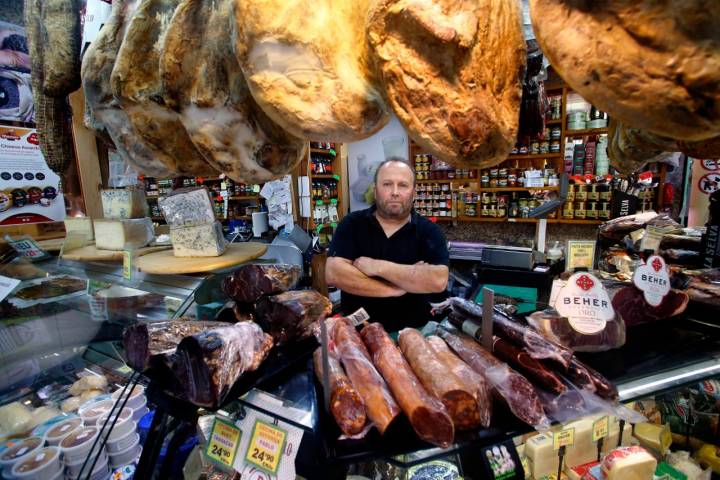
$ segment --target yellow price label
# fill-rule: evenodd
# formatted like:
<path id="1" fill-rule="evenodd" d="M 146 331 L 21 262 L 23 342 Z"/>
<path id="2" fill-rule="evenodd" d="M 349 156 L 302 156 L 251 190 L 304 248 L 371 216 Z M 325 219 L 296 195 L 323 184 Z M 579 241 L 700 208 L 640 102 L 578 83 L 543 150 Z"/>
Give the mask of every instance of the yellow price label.
<path id="1" fill-rule="evenodd" d="M 252 433 L 245 457 L 245 461 L 273 475 L 277 473 L 287 437 L 287 432 L 280 428 L 258 419 L 254 424 Z"/>
<path id="2" fill-rule="evenodd" d="M 206 457 L 219 464 L 232 468 L 240 444 L 241 432 L 234 424 L 216 417 L 211 432 L 210 439 L 207 445 L 205 453 Z"/>
<path id="3" fill-rule="evenodd" d="M 574 445 L 574 438 L 575 428 L 570 428 L 572 429 L 563 430 L 553 433 L 553 449 L 558 450 L 562 447 L 566 447 Z"/>
<path id="4" fill-rule="evenodd" d="M 593 423 L 592 441 L 596 442 L 602 438 L 608 437 L 609 431 L 609 416 L 604 416 Z"/>
<path id="5" fill-rule="evenodd" d="M 125 250 L 123 253 L 123 277 L 127 280 L 132 280 L 133 274 L 133 252 L 129 250 Z"/>

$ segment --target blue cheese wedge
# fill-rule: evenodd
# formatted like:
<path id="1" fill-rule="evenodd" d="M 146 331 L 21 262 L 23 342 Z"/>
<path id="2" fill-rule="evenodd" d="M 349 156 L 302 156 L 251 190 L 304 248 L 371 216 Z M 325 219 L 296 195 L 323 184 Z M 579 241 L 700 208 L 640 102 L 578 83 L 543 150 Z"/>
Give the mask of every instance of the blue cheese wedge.
<path id="1" fill-rule="evenodd" d="M 101 191 L 101 197 L 103 209 L 103 214 L 106 219 L 133 219 L 142 218 L 147 216 L 148 207 L 146 197 L 144 191 L 140 189 L 135 188 L 131 189 L 106 189 Z"/>
<path id="2" fill-rule="evenodd" d="M 171 227 L 196 226 L 201 225 L 210 224 L 216 220 L 212 201 L 208 192 L 204 187 L 175 189 L 169 196 L 159 199 L 158 204 L 168 225 Z"/>
<path id="3" fill-rule="evenodd" d="M 154 230 L 151 218 L 115 220 L 101 219 L 94 220 L 94 227 L 96 243 L 96 248 L 102 250 L 115 250 L 136 249 L 144 247 L 151 243 L 154 239 Z"/>
<path id="4" fill-rule="evenodd" d="M 223 235 L 222 226 L 220 222 L 217 221 L 206 224 L 193 226 L 175 227 L 170 229 L 171 242 L 173 246 L 174 256 L 179 257 L 206 257 L 219 256 L 223 254 L 226 248 L 226 241 Z"/>
<path id="5" fill-rule="evenodd" d="M 65 229 L 68 236 L 77 234 L 78 235 L 85 235 L 86 241 L 93 241 L 94 237 L 93 220 L 88 217 L 69 217 L 64 220 Z"/>

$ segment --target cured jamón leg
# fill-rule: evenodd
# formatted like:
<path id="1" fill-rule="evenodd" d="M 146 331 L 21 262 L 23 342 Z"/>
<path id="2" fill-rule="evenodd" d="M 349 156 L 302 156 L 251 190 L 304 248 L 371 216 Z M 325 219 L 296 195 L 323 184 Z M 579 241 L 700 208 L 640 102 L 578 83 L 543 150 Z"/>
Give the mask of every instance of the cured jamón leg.
<path id="1" fill-rule="evenodd" d="M 346 319 L 339 319 L 333 323 L 331 335 L 339 358 L 352 383 L 362 398 L 365 404 L 367 415 L 382 435 L 400 412 L 400 408 L 391 394 L 387 384 L 380 375 L 371 361 L 370 356 L 362 340 L 352 324 Z"/>
<path id="2" fill-rule="evenodd" d="M 448 412 L 456 429 L 461 430 L 468 430 L 477 428 L 481 421 L 478 404 L 470 389 L 466 387 L 452 371 L 448 371 L 447 365 L 443 364 L 428 344 L 423 336 L 418 330 L 407 328 L 400 331 L 398 342 L 401 350 L 414 372 L 428 391 L 441 400 Z"/>
<path id="3" fill-rule="evenodd" d="M 329 376 L 331 393 L 330 398 L 330 410 L 341 431 L 346 435 L 351 436 L 356 435 L 362 431 L 365 425 L 367 416 L 363 400 L 343 370 L 335 354 L 329 353 L 328 357 L 329 367 Z M 314 353 L 314 368 L 317 377 L 322 384 L 323 371 L 322 362 L 322 348 L 318 348 Z"/>
<path id="4" fill-rule="evenodd" d="M 372 356 L 373 362 L 387 382 L 418 436 L 423 440 L 446 449 L 452 444 L 454 437 L 454 427 L 451 419 L 442 403 L 438 399 L 427 393 L 396 345 L 379 322 L 366 325 L 361 332 L 361 336 Z"/>

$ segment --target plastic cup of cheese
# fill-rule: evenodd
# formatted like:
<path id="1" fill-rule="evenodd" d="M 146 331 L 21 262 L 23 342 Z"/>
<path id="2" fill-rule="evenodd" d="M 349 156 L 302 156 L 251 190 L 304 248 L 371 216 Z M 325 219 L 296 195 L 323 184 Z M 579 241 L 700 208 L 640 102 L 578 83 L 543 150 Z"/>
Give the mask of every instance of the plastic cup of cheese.
<path id="1" fill-rule="evenodd" d="M 145 388 L 140 385 L 136 385 L 133 389 L 129 399 L 125 405 L 125 407 L 128 407 L 134 410 L 140 409 L 146 405 Z M 120 397 L 120 396 L 123 391 L 122 387 L 111 394 L 113 400 L 117 401 Z M 127 389 L 123 398 L 127 397 L 128 393 Z"/>
<path id="2" fill-rule="evenodd" d="M 23 458 L 17 463 L 13 467 L 11 474 L 15 479 L 22 480 L 50 480 L 56 477 L 57 473 L 62 470 L 60 459 L 60 448 L 53 446 L 45 447 Z"/>
<path id="3" fill-rule="evenodd" d="M 11 472 L 14 465 L 28 455 L 36 452 L 42 449 L 45 443 L 43 438 L 38 436 L 30 437 L 23 440 L 16 445 L 5 450 L 0 456 L 0 466 L 5 476 L 13 475 Z"/>
<path id="4" fill-rule="evenodd" d="M 83 421 L 80 417 L 73 417 L 56 424 L 48 430 L 45 435 L 45 438 L 49 445 L 53 446 L 57 446 L 64 437 L 76 430 L 82 427 Z"/>
<path id="5" fill-rule="evenodd" d="M 90 405 L 86 408 L 79 411 L 79 413 L 83 421 L 86 426 L 95 426 L 99 418 L 108 413 L 113 407 L 113 400 L 102 400 L 104 401 L 97 402 Z"/>
<path id="6" fill-rule="evenodd" d="M 108 440 L 106 447 L 108 454 L 112 455 L 120 452 L 125 450 L 130 446 L 139 444 L 139 436 L 134 430 L 129 432 L 124 436 L 114 440 Z"/>
<path id="7" fill-rule="evenodd" d="M 137 440 L 130 446 L 124 450 L 116 453 L 110 454 L 110 464 L 113 469 L 125 465 L 132 463 L 139 456 L 141 452 L 141 447 L 139 444 L 139 436 Z"/>
<path id="8" fill-rule="evenodd" d="M 62 439 L 59 445 L 64 457 L 65 463 L 70 464 L 77 463 L 79 460 L 84 461 L 90 454 L 90 450 L 98 434 L 98 427 L 88 426 L 77 430 L 71 433 Z M 101 444 L 99 440 L 92 452 L 96 454 Z"/>
<path id="9" fill-rule="evenodd" d="M 133 413 L 133 420 L 137 423 L 143 416 L 149 412 L 149 409 L 145 406 L 142 407 L 142 408 L 134 410 Z"/>
<path id="10" fill-rule="evenodd" d="M 109 462 L 107 454 L 104 451 L 99 457 L 94 467 L 90 478 L 94 480 L 106 480 L 109 474 Z M 67 478 L 75 480 L 81 472 L 82 467 L 85 460 L 84 458 L 72 463 L 66 463 L 66 470 Z M 93 457 L 89 458 L 82 474 L 84 479 L 87 475 L 94 459 Z"/>
<path id="11" fill-rule="evenodd" d="M 104 432 L 107 432 L 113 421 L 116 416 L 118 417 L 114 427 L 110 432 L 108 439 L 109 442 L 118 440 L 131 432 L 135 432 L 136 428 L 136 423 L 133 419 L 133 410 L 126 407 L 118 414 L 117 410 L 112 413 L 112 419 L 108 411 L 99 420 L 99 424 L 100 426 L 104 425 L 107 419 L 107 426 Z"/>

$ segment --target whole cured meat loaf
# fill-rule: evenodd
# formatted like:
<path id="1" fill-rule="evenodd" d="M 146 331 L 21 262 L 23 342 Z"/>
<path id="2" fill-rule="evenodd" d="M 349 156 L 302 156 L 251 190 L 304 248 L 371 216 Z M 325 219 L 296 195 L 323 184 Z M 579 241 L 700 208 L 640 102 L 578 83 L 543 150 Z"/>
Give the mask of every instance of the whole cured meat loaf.
<path id="1" fill-rule="evenodd" d="M 623 346 L 626 340 L 626 330 L 624 320 L 616 313 L 614 318 L 606 323 L 600 332 L 589 334 L 583 334 L 574 329 L 567 317 L 561 316 L 553 307 L 544 310 L 535 312 L 527 317 L 528 322 L 541 334 L 551 341 L 562 345 L 574 351 L 587 352 L 596 352 L 609 350 Z"/>
<path id="2" fill-rule="evenodd" d="M 184 338 L 177 347 L 177 360 L 175 366 L 178 376 L 181 380 L 187 397 L 194 404 L 213 408 L 219 406 L 236 381 L 245 373 L 255 371 L 266 357 L 273 345 L 272 337 L 264 333 L 257 324 L 250 322 L 243 322 L 236 324 L 214 328 Z"/>
<path id="3" fill-rule="evenodd" d="M 276 295 L 261 298 L 256 305 L 256 320 L 264 330 L 272 335 L 277 345 L 282 345 L 295 340 L 299 340 L 313 335 L 312 327 L 314 322 L 323 320 L 332 312 L 332 303 L 325 297 L 312 289 L 286 292 Z"/>
<path id="4" fill-rule="evenodd" d="M 64 97 L 79 88 L 80 84 L 81 21 L 81 6 L 79 0 L 42 0 L 41 19 L 43 35 L 42 41 L 43 47 L 42 60 L 44 64 L 43 70 L 42 89 L 46 95 L 58 98 Z"/>
<path id="5" fill-rule="evenodd" d="M 672 270 L 671 284 L 675 288 L 681 289 L 689 296 L 691 304 L 696 305 L 708 311 L 712 311 L 716 312 L 720 311 L 720 269 L 707 269 L 690 272 L 684 270 L 676 269 Z"/>
<path id="6" fill-rule="evenodd" d="M 684 312 L 689 302 L 689 297 L 686 293 L 674 290 L 670 290 L 659 305 L 655 306 L 648 304 L 644 297 L 643 292 L 633 285 L 628 285 L 615 292 L 612 298 L 612 305 L 616 312 L 621 316 L 628 327 L 641 324 L 653 322 L 666 319 L 680 314 Z"/>
<path id="7" fill-rule="evenodd" d="M 332 350 L 328 354 L 330 390 L 330 410 L 341 431 L 346 435 L 351 436 L 359 434 L 364 428 L 367 416 L 364 403 L 362 398 L 345 373 L 336 355 Z M 322 348 L 318 348 L 314 353 L 313 358 L 314 369 L 319 382 L 323 382 Z"/>
<path id="8" fill-rule="evenodd" d="M 271 265 L 250 264 L 241 267 L 223 280 L 223 290 L 229 297 L 237 302 L 248 303 L 255 303 L 262 295 L 272 295 L 288 291 L 296 285 L 301 275 L 299 266 L 293 265 Z"/>
<path id="9" fill-rule="evenodd" d="M 444 364 L 430 347 L 423 336 L 418 330 L 407 328 L 400 331 L 398 341 L 401 350 L 414 372 L 428 391 L 443 402 L 457 430 L 469 430 L 477 428 L 480 424 L 481 420 L 478 404 L 470 389 Z"/>
<path id="10" fill-rule="evenodd" d="M 554 372 L 533 358 L 526 352 L 522 349 L 498 337 L 493 337 L 493 354 L 515 368 L 535 384 L 541 387 L 557 394 L 562 394 L 566 392 L 567 388 L 560 377 Z"/>
<path id="11" fill-rule="evenodd" d="M 372 49 L 372 56 L 388 99 L 395 113 L 406 128 L 410 137 L 425 150 L 441 158 L 474 168 L 487 168 L 505 160 L 513 147 L 517 136 L 521 96 L 521 81 L 524 74 L 526 55 L 525 43 L 523 39 L 520 10 L 518 2 L 503 0 L 375 0 L 367 16 L 367 39 Z"/>
<path id="12" fill-rule="evenodd" d="M 529 425 L 539 427 L 549 424 L 542 405 L 534 387 L 526 378 L 497 359 L 474 340 L 467 335 L 450 332 L 441 328 L 438 333 L 458 355 L 478 373 L 484 377 L 492 387 L 497 396 L 505 402 L 516 417 Z"/>
<path id="13" fill-rule="evenodd" d="M 431 336 L 426 338 L 429 347 L 452 373 L 457 377 L 474 396 L 477 402 L 480 413 L 480 422 L 483 427 L 489 427 L 492 415 L 492 398 L 490 388 L 486 380 L 450 350 L 447 344 L 439 337 L 435 336 Z"/>
<path id="14" fill-rule="evenodd" d="M 190 319 L 178 319 L 169 321 L 153 322 L 143 322 L 128 326 L 125 330 L 123 336 L 123 344 L 127 357 L 127 364 L 138 372 L 144 372 L 152 363 L 154 358 L 165 357 L 175 352 L 176 348 L 183 338 L 214 328 L 226 326 L 224 322 L 198 321 Z"/>
<path id="15" fill-rule="evenodd" d="M 373 362 L 385 379 L 417 435 L 423 440 L 442 448 L 450 447 L 454 439 L 454 428 L 453 423 L 442 402 L 427 392 L 396 345 L 379 322 L 366 325 L 360 332 L 364 342 L 371 354 Z"/>
<path id="16" fill-rule="evenodd" d="M 328 333 L 334 342 L 337 353 L 353 385 L 363 399 L 368 417 L 382 435 L 400 412 L 400 408 L 393 397 L 386 383 L 373 364 L 368 351 L 360 336 L 347 318 L 337 318 L 332 322 L 328 322 L 331 326 Z"/>
<path id="17" fill-rule="evenodd" d="M 619 397 L 617 387 L 610 381 L 597 371 L 582 362 L 578 358 L 573 358 L 570 368 L 568 372 L 570 378 L 575 384 L 583 389 L 592 393 L 596 393 L 600 397 L 610 401 L 617 401 Z M 593 383 L 591 387 L 586 383 L 588 380 Z M 581 382 L 579 379 L 583 379 Z"/>

